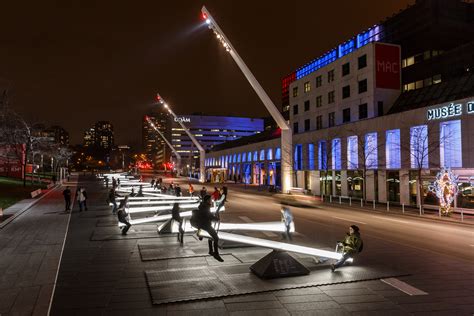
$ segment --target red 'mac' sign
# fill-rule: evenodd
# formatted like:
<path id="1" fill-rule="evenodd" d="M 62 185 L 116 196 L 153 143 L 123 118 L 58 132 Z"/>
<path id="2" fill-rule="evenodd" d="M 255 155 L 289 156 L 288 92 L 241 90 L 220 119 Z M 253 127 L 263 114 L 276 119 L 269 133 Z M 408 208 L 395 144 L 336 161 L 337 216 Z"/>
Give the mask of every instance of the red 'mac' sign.
<path id="1" fill-rule="evenodd" d="M 400 46 L 381 44 L 383 43 L 377 43 L 375 46 L 375 61 L 376 83 L 376 88 L 395 89 L 400 89 L 400 80 L 401 76 L 400 61 Z"/>

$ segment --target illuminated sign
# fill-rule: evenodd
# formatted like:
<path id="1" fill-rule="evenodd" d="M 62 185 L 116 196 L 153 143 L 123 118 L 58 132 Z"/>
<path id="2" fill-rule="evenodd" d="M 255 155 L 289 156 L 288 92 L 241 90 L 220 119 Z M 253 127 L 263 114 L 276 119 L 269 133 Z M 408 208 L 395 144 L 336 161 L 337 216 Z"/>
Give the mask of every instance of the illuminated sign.
<path id="1" fill-rule="evenodd" d="M 442 107 L 432 109 L 428 109 L 427 114 L 427 120 L 436 120 L 441 119 L 458 116 L 462 115 L 463 111 L 463 104 L 460 103 L 456 104 L 452 103 Z M 466 114 L 474 114 L 474 101 L 466 102 Z"/>
<path id="2" fill-rule="evenodd" d="M 375 51 L 376 81 L 376 88 L 393 89 L 400 89 L 400 46 L 388 45 L 378 43 L 375 47 Z"/>
<path id="3" fill-rule="evenodd" d="M 190 123 L 191 121 L 189 117 L 178 117 L 174 118 L 174 121 L 177 122 L 186 123 Z"/>

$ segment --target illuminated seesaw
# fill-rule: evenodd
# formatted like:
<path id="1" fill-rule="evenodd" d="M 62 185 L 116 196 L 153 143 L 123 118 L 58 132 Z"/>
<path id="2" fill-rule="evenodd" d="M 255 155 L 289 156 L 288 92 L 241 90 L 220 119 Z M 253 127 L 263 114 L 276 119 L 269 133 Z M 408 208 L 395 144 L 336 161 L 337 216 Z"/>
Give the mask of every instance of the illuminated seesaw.
<path id="1" fill-rule="evenodd" d="M 277 222 L 248 223 L 227 223 L 225 222 L 215 223 L 215 229 L 219 228 L 219 231 L 248 231 L 273 232 L 286 233 L 286 226 L 283 222 L 279 221 Z M 179 223 L 171 219 L 162 224 L 158 227 L 158 231 L 162 231 L 166 227 L 170 227 L 169 233 L 179 233 Z M 195 232 L 198 230 L 192 226 L 189 221 L 184 221 L 183 226 L 184 232 Z M 294 223 L 290 223 L 290 231 L 291 233 L 295 232 L 295 228 Z"/>
<path id="2" fill-rule="evenodd" d="M 170 202 L 175 201 L 179 202 L 180 201 L 186 201 L 190 200 L 195 201 L 199 201 L 200 199 L 199 197 L 183 196 L 178 197 L 171 195 L 161 194 L 158 196 L 155 195 L 151 196 L 140 196 L 128 197 L 128 201 L 151 201 L 149 202 L 158 201 L 168 201 Z M 120 197 L 116 197 L 116 200 L 119 201 L 123 200 L 126 197 L 118 196 Z"/>
<path id="3" fill-rule="evenodd" d="M 144 224 L 162 222 L 172 219 L 172 215 L 170 214 L 166 214 L 164 215 L 157 215 L 150 217 L 136 219 L 132 219 L 130 215 L 129 216 L 130 219 L 129 222 L 132 225 Z M 181 219 L 182 218 L 188 218 L 192 216 L 192 211 L 182 211 L 184 212 L 180 212 Z M 211 210 L 210 208 L 211 213 L 215 213 L 217 208 L 215 207 L 211 207 Z M 225 210 L 225 206 L 222 206 L 219 211 L 220 212 L 224 212 Z M 126 225 L 120 222 L 118 223 L 119 227 L 125 226 Z M 129 211 L 130 209 L 126 210 Z"/>

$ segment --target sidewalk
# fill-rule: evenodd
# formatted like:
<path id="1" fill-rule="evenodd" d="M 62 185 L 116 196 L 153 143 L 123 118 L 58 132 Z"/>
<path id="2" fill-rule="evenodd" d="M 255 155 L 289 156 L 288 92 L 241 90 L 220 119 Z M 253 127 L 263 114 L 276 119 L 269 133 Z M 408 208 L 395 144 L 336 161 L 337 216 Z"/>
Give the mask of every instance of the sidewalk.
<path id="1" fill-rule="evenodd" d="M 0 315 L 46 315 L 48 310 L 57 272 L 64 240 L 70 215 L 64 213 L 64 205 L 61 186 L 52 190 L 49 194 L 17 216 L 9 223 L 0 230 L 0 280 Z M 30 205 L 29 201 L 21 203 L 21 207 Z M 14 206 L 14 210 L 18 208 Z"/>

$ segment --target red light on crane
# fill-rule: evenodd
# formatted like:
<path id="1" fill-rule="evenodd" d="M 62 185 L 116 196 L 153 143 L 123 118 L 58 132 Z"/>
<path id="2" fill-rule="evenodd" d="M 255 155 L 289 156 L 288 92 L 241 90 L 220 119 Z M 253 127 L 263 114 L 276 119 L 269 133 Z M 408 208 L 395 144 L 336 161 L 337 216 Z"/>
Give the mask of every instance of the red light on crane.
<path id="1" fill-rule="evenodd" d="M 207 20 L 208 19 L 208 15 L 204 12 L 202 12 L 202 18 L 203 20 Z"/>

